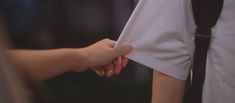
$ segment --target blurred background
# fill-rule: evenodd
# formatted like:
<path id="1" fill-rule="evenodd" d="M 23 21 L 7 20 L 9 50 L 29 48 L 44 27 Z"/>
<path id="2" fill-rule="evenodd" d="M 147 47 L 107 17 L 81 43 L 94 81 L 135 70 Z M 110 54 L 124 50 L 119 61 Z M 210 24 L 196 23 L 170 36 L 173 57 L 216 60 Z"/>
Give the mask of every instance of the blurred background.
<path id="1" fill-rule="evenodd" d="M 6 28 L 13 47 L 19 49 L 37 49 L 41 50 L 43 49 L 66 48 L 78 48 L 90 45 L 91 44 L 104 38 L 116 40 L 119 36 L 129 17 L 137 4 L 138 0 L 0 0 L 0 6 L 2 11 L 2 15 L 6 24 Z M 111 78 L 103 78 L 97 77 L 93 71 L 88 71 L 81 73 L 69 72 L 44 82 L 42 87 L 52 92 L 60 103 L 151 103 L 152 70 L 130 61 L 127 68 L 122 71 L 121 75 L 115 76 Z"/>

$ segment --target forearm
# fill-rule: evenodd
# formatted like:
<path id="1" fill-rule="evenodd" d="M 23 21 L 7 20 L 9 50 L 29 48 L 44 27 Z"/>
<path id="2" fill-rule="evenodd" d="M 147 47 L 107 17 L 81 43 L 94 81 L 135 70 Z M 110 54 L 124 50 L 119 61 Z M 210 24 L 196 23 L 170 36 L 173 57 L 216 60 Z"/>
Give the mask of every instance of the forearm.
<path id="1" fill-rule="evenodd" d="M 77 69 L 82 68 L 86 68 L 85 64 L 86 60 L 81 51 L 80 53 L 79 50 L 69 49 L 57 49 L 55 50 L 12 50 L 8 51 L 8 53 L 13 61 L 14 62 L 21 67 L 21 71 L 31 76 L 33 80 L 38 81 L 42 81 L 66 72 L 70 71 L 74 68 L 75 64 L 79 64 L 80 67 L 76 67 Z"/>
<path id="2" fill-rule="evenodd" d="M 116 42 L 108 39 L 104 39 L 90 46 L 84 48 L 76 49 L 67 49 L 45 50 L 10 50 L 6 52 L 8 53 L 10 58 L 17 64 L 22 67 L 21 71 L 28 74 L 29 75 L 36 81 L 42 81 L 63 73 L 69 71 L 74 71 L 81 72 L 86 70 L 90 67 L 92 67 L 101 77 L 101 74 L 107 74 L 104 72 L 109 71 L 106 76 L 112 76 L 114 73 L 114 68 L 117 75 L 118 74 L 119 74 L 122 68 L 126 66 L 127 60 L 125 59 L 119 59 L 117 58 L 121 58 L 131 52 L 132 48 L 132 46 L 128 45 L 122 47 L 116 48 L 114 48 L 115 43 Z"/>
<path id="3" fill-rule="evenodd" d="M 163 74 L 156 71 L 155 70 L 153 74 L 153 78 L 152 97 L 152 103 L 182 103 L 182 99 L 184 94 L 184 87 L 185 83 L 184 81 L 175 79 Z"/>

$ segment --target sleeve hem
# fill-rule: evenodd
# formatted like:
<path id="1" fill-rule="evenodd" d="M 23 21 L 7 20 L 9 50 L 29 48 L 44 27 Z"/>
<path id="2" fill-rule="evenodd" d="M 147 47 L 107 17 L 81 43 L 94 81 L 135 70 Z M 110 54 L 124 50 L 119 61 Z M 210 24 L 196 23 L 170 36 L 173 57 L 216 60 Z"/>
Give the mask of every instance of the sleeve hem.
<path id="1" fill-rule="evenodd" d="M 155 59 L 151 56 L 145 55 L 146 54 L 142 54 L 139 52 L 133 51 L 131 54 L 127 55 L 127 59 L 128 58 L 136 62 L 144 65 L 154 70 L 156 70 L 171 77 L 181 80 L 186 80 L 188 76 L 189 69 L 185 70 L 187 71 L 181 70 L 178 68 L 190 68 L 190 63 L 184 67 L 180 67 L 172 66 L 171 64 L 167 64 L 159 61 L 160 60 Z"/>

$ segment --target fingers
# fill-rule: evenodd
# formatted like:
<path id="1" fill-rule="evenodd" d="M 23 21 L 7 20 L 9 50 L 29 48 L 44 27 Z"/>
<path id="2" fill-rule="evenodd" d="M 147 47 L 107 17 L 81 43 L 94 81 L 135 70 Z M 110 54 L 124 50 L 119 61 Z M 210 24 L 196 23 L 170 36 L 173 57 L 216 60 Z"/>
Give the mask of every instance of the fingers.
<path id="1" fill-rule="evenodd" d="M 107 77 L 111 77 L 115 74 L 114 70 L 114 66 L 113 63 L 110 63 L 106 65 L 98 68 L 92 68 L 96 73 L 97 75 L 101 77 L 106 76 Z"/>
<path id="2" fill-rule="evenodd" d="M 114 49 L 114 50 L 119 58 L 119 56 L 124 56 L 128 54 L 132 51 L 133 47 L 130 45 L 126 45 L 119 47 Z M 103 40 L 108 47 L 113 48 L 115 47 L 116 41 L 114 41 L 109 39 L 105 39 Z"/>
<path id="3" fill-rule="evenodd" d="M 123 63 L 125 62 L 122 61 L 122 57 L 117 58 L 115 61 L 114 61 L 102 67 L 92 69 L 96 72 L 97 75 L 101 77 L 106 76 L 107 77 L 111 77 L 120 73 L 122 69 L 124 64 Z"/>
<path id="4" fill-rule="evenodd" d="M 122 68 L 125 68 L 127 65 L 129 60 L 127 58 L 123 57 L 122 58 Z"/>
<path id="5" fill-rule="evenodd" d="M 131 52 L 133 48 L 131 45 L 124 45 L 126 46 L 119 47 L 114 49 L 117 57 L 124 56 L 125 56 Z"/>
<path id="6" fill-rule="evenodd" d="M 97 75 L 101 77 L 105 76 L 108 77 L 113 77 L 111 76 L 116 75 L 121 74 L 119 73 L 123 70 L 122 69 L 126 67 L 128 62 L 128 59 L 124 57 L 118 57 L 116 60 L 102 67 L 97 68 L 93 69 L 96 73 Z"/>
<path id="7" fill-rule="evenodd" d="M 106 72 L 106 77 L 111 77 L 116 74 L 116 75 L 120 74 L 121 70 L 126 67 L 127 63 L 128 63 L 128 59 L 124 57 L 118 57 L 116 60 L 111 63 L 110 63 L 105 67 L 107 74 Z"/>
<path id="8" fill-rule="evenodd" d="M 109 40 L 108 45 L 110 48 L 114 48 L 116 43 L 116 41 Z"/>
<path id="9" fill-rule="evenodd" d="M 116 75 L 120 73 L 122 69 L 123 65 L 122 67 L 122 57 L 118 57 L 114 62 L 114 71 Z"/>
<path id="10" fill-rule="evenodd" d="M 124 57 L 120 57 L 114 61 L 114 70 L 116 75 L 121 74 L 119 73 L 123 70 L 122 69 L 126 67 L 128 63 L 128 59 Z"/>
<path id="11" fill-rule="evenodd" d="M 98 76 L 102 77 L 106 75 L 105 70 L 105 68 L 104 67 L 101 67 L 93 69 L 95 71 Z"/>
<path id="12" fill-rule="evenodd" d="M 101 53 L 103 55 L 106 57 L 103 59 L 107 61 L 102 62 L 98 65 L 97 66 L 103 65 L 109 62 L 108 64 L 103 67 L 99 68 L 100 69 L 95 69 L 95 72 L 98 74 L 96 75 L 102 76 L 111 77 L 116 74 L 119 74 L 124 67 L 126 67 L 127 63 L 128 63 L 128 59 L 123 57 L 124 56 L 125 56 L 131 52 L 133 48 L 131 45 L 126 45 L 115 48 L 114 47 L 116 42 L 109 39 L 104 39 L 98 43 L 101 48 L 101 50 L 104 46 L 104 53 L 103 54 Z M 108 47 L 108 50 L 107 48 Z"/>
<path id="13" fill-rule="evenodd" d="M 114 47 L 116 43 L 117 42 L 109 39 L 105 39 L 103 40 L 108 47 L 113 48 L 114 48 Z"/>
<path id="14" fill-rule="evenodd" d="M 114 67 L 113 63 L 110 63 L 105 66 L 106 72 L 106 77 L 112 77 L 114 74 Z"/>

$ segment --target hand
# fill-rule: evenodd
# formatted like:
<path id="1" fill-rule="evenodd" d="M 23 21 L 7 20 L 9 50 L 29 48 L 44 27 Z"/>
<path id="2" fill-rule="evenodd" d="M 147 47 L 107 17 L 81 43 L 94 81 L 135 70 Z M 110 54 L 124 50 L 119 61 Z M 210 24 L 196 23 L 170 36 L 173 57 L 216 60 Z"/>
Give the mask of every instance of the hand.
<path id="1" fill-rule="evenodd" d="M 111 77 L 112 77 L 115 73 L 116 75 L 120 73 L 123 68 L 125 68 L 128 62 L 128 59 L 123 57 L 118 57 L 117 59 L 112 62 L 109 63 L 104 66 L 99 67 L 97 68 L 93 68 L 93 69 L 97 74 L 98 75 L 102 77 L 102 76 Z"/>
<path id="2" fill-rule="evenodd" d="M 123 68 L 127 65 L 128 59 L 123 57 L 132 51 L 132 46 L 128 45 L 117 48 L 114 48 L 116 42 L 108 39 L 104 39 L 90 46 L 83 49 L 87 57 L 87 61 L 89 65 L 89 67 L 93 69 L 99 76 L 105 76 L 110 77 L 115 74 L 119 74 L 122 69 Z"/>

